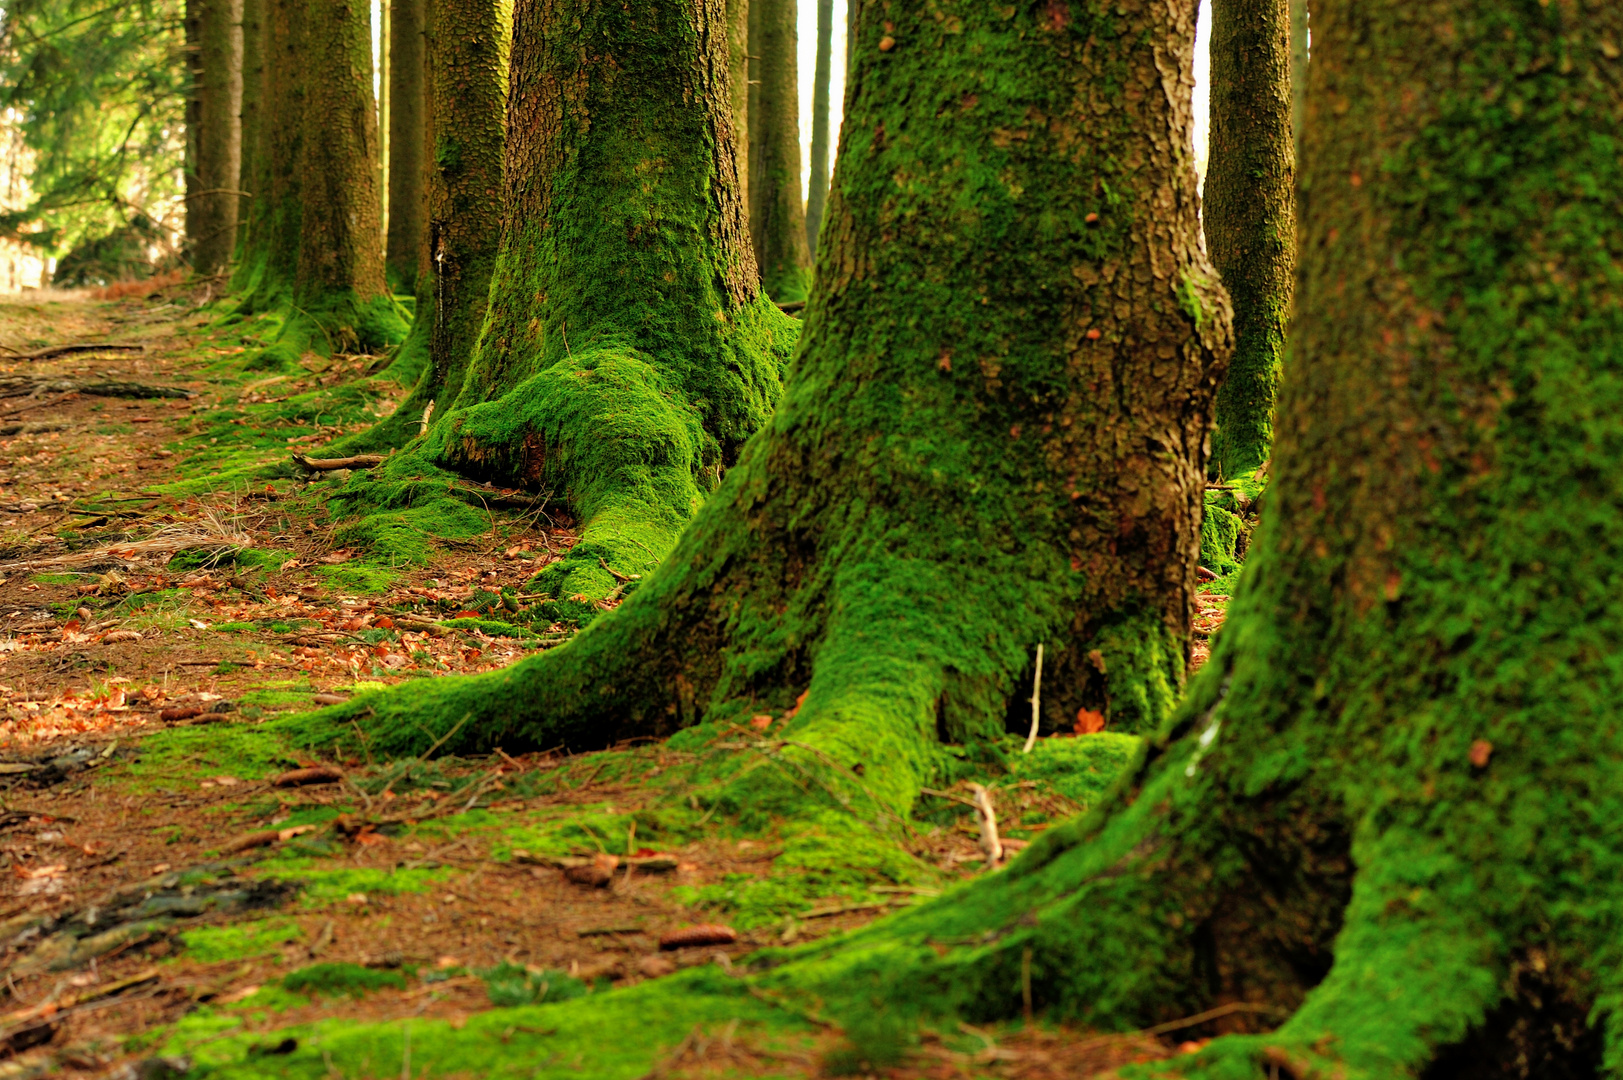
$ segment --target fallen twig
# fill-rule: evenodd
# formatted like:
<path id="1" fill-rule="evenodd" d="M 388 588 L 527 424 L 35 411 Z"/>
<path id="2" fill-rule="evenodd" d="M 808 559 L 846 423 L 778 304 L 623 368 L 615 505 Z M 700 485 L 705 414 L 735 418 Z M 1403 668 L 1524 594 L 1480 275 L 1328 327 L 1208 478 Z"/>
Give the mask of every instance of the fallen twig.
<path id="1" fill-rule="evenodd" d="M 137 353 L 144 352 L 144 345 L 138 344 L 103 343 L 83 343 L 53 346 L 29 353 L 17 354 L 12 359 L 23 361 L 40 361 L 73 354 L 104 352 Z"/>
<path id="2" fill-rule="evenodd" d="M 310 473 L 346 469 L 362 469 L 374 467 L 383 463 L 386 455 L 366 454 L 340 458 L 313 458 L 297 453 L 292 453 L 292 460 Z"/>

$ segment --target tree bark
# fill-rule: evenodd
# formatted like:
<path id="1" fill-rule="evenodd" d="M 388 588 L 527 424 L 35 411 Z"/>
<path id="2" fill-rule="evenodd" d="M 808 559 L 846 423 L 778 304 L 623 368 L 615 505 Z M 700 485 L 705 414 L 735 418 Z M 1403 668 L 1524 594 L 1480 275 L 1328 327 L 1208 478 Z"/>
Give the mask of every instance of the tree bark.
<path id="1" fill-rule="evenodd" d="M 185 224 L 182 250 L 187 259 L 191 259 L 198 228 L 196 194 L 203 189 L 199 183 L 198 166 L 200 149 L 202 72 L 201 22 L 205 0 L 185 0 L 182 11 L 182 27 L 184 47 L 186 99 L 184 108 L 183 193 L 184 197 L 183 218 Z"/>
<path id="2" fill-rule="evenodd" d="M 299 160 L 304 126 L 304 92 L 301 80 L 302 61 L 303 5 L 301 0 L 244 0 L 262 5 L 260 34 L 262 65 L 258 98 L 258 150 L 250 179 L 253 196 L 248 229 L 237 280 L 244 297 L 239 309 L 245 312 L 273 310 L 289 303 L 298 265 L 301 211 Z"/>
<path id="3" fill-rule="evenodd" d="M 1222 476 L 1231 480 L 1254 470 L 1268 458 L 1273 436 L 1273 414 L 1290 313 L 1295 263 L 1290 25 L 1289 0 L 1214 0 L 1211 49 L 1210 150 L 1205 189 L 1205 230 L 1213 258 L 1233 303 L 1236 352 L 1218 393 L 1213 451 Z"/>
<path id="4" fill-rule="evenodd" d="M 237 268 L 232 284 L 233 291 L 242 292 L 247 288 L 253 271 L 250 258 L 255 223 L 265 202 L 266 164 L 262 136 L 264 123 L 267 36 L 266 31 L 267 0 L 242 0 L 242 90 L 240 116 L 240 148 L 239 187 L 246 193 L 239 196 L 236 258 Z"/>
<path id="5" fill-rule="evenodd" d="M 197 70 L 196 190 L 189 192 L 188 213 L 193 268 L 201 275 L 212 275 L 228 268 L 236 245 L 241 159 L 241 109 L 243 90 L 243 0 L 196 0 L 200 65 Z"/>
<path id="6" fill-rule="evenodd" d="M 805 765 L 898 813 L 946 761 L 940 738 L 982 748 L 1001 739 L 1012 702 L 1027 723 L 1032 648 L 1045 642 L 1044 729 L 1069 728 L 1082 708 L 1105 710 L 1115 730 L 1155 730 L 1170 714 L 1186 667 L 1212 397 L 1229 345 L 1228 305 L 1202 250 L 1190 142 L 1194 5 L 1126 4 L 1129 15 L 947 4 L 943 20 L 869 1 L 856 13 L 840 168 L 825 224 L 827 275 L 809 302 L 793 383 L 766 429 L 750 443 L 669 556 L 624 604 L 563 647 L 485 679 L 445 680 L 328 714 L 340 736 L 354 717 L 377 749 L 403 750 L 468 718 L 460 745 L 605 745 L 747 710 L 780 713 L 805 694 L 789 732 Z M 738 259 L 728 289 L 748 297 L 747 262 Z M 569 324 L 578 373 L 588 348 Z M 515 120 L 508 151 L 514 160 L 525 127 Z M 550 334 L 531 346 L 565 351 Z"/>
<path id="7" fill-rule="evenodd" d="M 425 147 L 425 110 L 428 78 L 424 58 L 426 0 L 392 0 L 390 29 L 388 190 L 387 275 L 396 290 L 412 293 L 428 240 L 425 225 L 427 210 Z"/>
<path id="8" fill-rule="evenodd" d="M 749 229 L 764 288 L 775 301 L 805 300 L 811 287 L 811 258 L 806 242 L 805 210 L 801 192 L 796 0 L 752 0 L 749 13 L 752 93 L 749 116 L 750 134 Z"/>
<path id="9" fill-rule="evenodd" d="M 1290 0 L 1292 116 L 1293 146 L 1299 149 L 1305 115 L 1305 102 L 1307 83 L 1307 68 L 1309 60 L 1309 11 L 1307 0 Z"/>
<path id="10" fill-rule="evenodd" d="M 750 81 L 750 0 L 725 0 L 729 51 L 729 72 L 734 151 L 739 189 L 739 197 L 747 212 L 751 205 L 749 191 L 749 111 L 753 93 Z"/>
<path id="11" fill-rule="evenodd" d="M 1316 0 L 1301 184 L 1302 267 L 1266 517 L 1222 631 L 1184 706 L 1103 808 L 1044 837 L 1004 873 L 847 939 L 774 977 L 829 999 L 907 1001 L 920 1011 L 1016 1017 L 1024 982 L 1036 1009 L 1107 1029 L 1133 1029 L 1229 1002 L 1281 1010 L 1188 1030 L 1192 1035 L 1275 1027 L 1266 1037 L 1225 1038 L 1155 1068 L 1159 1074 L 1190 1077 L 1585 1077 L 1611 1074 L 1619 1057 L 1623 851 L 1616 827 L 1623 777 L 1616 732 L 1623 616 L 1610 583 L 1623 567 L 1623 510 L 1614 479 L 1623 469 L 1623 317 L 1619 317 L 1623 182 L 1615 141 L 1623 105 L 1623 7 L 1599 0 L 1545 7 L 1484 0 Z"/>
<path id="12" fill-rule="evenodd" d="M 829 182 L 830 94 L 832 57 L 833 0 L 817 0 L 816 19 L 817 34 L 815 58 L 810 155 L 810 186 L 806 206 L 806 234 L 809 255 L 814 261 Z"/>

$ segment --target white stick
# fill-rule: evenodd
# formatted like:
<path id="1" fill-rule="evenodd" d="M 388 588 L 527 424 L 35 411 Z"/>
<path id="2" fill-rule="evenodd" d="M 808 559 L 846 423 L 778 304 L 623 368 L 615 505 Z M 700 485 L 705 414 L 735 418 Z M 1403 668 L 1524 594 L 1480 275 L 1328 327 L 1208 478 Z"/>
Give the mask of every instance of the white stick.
<path id="1" fill-rule="evenodd" d="M 1030 700 L 1032 709 L 1032 716 L 1029 734 L 1024 746 L 1023 753 L 1030 753 L 1038 735 L 1040 692 L 1044 645 L 1040 642 L 1037 647 L 1033 694 Z"/>
<path id="2" fill-rule="evenodd" d="M 997 823 L 990 793 L 980 784 L 970 784 L 973 800 L 973 804 L 979 818 L 981 847 L 989 869 L 994 868 L 1002 862 L 1004 852 L 998 833 Z"/>

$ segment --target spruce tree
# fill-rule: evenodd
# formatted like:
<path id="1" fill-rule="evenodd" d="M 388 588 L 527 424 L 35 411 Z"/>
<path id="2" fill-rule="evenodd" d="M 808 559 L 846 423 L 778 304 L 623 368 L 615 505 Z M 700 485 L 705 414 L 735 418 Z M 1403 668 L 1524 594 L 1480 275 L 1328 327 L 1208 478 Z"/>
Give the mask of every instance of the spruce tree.
<path id="1" fill-rule="evenodd" d="M 1213 392 L 1230 345 L 1228 305 L 1201 247 L 1191 141 L 1194 10 L 1149 5 L 1127 17 L 1058 8 L 1013 11 L 963 3 L 945 17 L 886 9 L 876 1 L 859 6 L 851 33 L 851 92 L 820 265 L 791 386 L 765 430 L 744 446 L 719 447 L 725 474 L 671 554 L 615 609 L 561 648 L 484 678 L 437 680 L 325 713 L 317 722 L 342 739 L 359 723 L 374 750 L 417 750 L 462 724 L 447 746 L 598 745 L 752 711 L 781 713 L 806 694 L 788 732 L 808 767 L 865 768 L 861 785 L 899 813 L 949 760 L 941 738 L 987 753 L 1001 740 L 1011 702 L 1025 724 L 1035 646 L 1045 643 L 1043 729 L 1070 729 L 1082 709 L 1102 711 L 1115 731 L 1156 731 L 1170 716 L 1186 671 Z M 574 432 L 624 432 L 610 471 L 578 472 L 621 502 L 589 504 L 585 539 L 558 568 L 573 574 L 632 546 L 599 522 L 629 530 L 636 498 L 701 472 L 703 428 L 666 426 L 655 444 L 650 422 L 700 399 L 672 374 L 665 398 L 644 395 L 653 361 L 679 355 L 689 337 L 650 343 L 645 361 L 619 342 L 652 340 L 648 328 L 734 334 L 777 313 L 717 295 L 685 322 L 660 322 L 658 302 L 684 282 L 628 281 L 624 266 L 689 269 L 750 298 L 749 263 L 704 263 L 657 246 L 650 198 L 610 217 L 600 201 L 626 192 L 603 178 L 669 174 L 700 138 L 681 130 L 655 141 L 587 95 L 542 117 L 583 117 L 618 156 L 570 155 L 518 141 L 535 128 L 515 115 L 509 139 L 509 176 L 554 209 L 550 219 L 512 213 L 485 338 L 506 351 L 478 358 L 469 389 L 502 373 L 520 389 L 444 424 L 445 455 L 509 478 L 598 464 L 609 455 Z M 688 214 L 726 198 L 708 163 L 686 186 Z M 700 236 L 733 236 L 738 215 L 689 219 Z M 562 162 L 549 186 L 511 167 L 534 160 Z M 649 69 L 628 68 L 618 86 L 650 87 Z M 578 87 L 572 65 L 539 85 Z M 662 85 L 647 105 L 667 117 L 671 93 Z M 537 376 L 524 358 L 544 349 L 550 365 Z M 556 253 L 594 253 L 576 267 Z M 707 408 L 729 403 L 715 382 Z M 598 17 L 618 28 L 617 4 Z M 640 8 L 640 26 L 665 29 Z M 560 62 L 579 63 L 563 41 Z"/>
<path id="2" fill-rule="evenodd" d="M 820 227 L 826 201 L 829 180 L 830 100 L 833 0 L 817 0 L 816 17 L 816 42 L 810 154 L 810 189 L 807 194 L 806 213 L 806 231 L 809 253 L 815 259 Z"/>
<path id="3" fill-rule="evenodd" d="M 771 977 L 855 1009 L 868 1000 L 979 1019 L 1020 1015 L 1024 985 L 1036 1010 L 1109 1030 L 1136 1029 L 1227 1003 L 1240 1010 L 1205 1032 L 1252 1031 L 1156 1066 L 1157 1075 L 1189 1077 L 1589 1077 L 1614 1074 L 1623 1055 L 1623 976 L 1617 918 L 1623 907 L 1623 773 L 1615 734 L 1623 618 L 1612 583 L 1623 566 L 1623 400 L 1623 239 L 1617 134 L 1623 113 L 1623 7 L 1597 0 L 1550 6 L 1486 0 L 1316 0 L 1302 162 L 1302 264 L 1267 512 L 1223 631 L 1184 704 L 1101 808 L 1045 836 L 1005 872 L 833 945 Z"/>
<path id="4" fill-rule="evenodd" d="M 256 265 L 247 257 L 251 249 L 251 237 L 265 201 L 263 187 L 268 177 L 262 138 L 264 111 L 267 0 L 242 0 L 242 81 L 239 142 L 240 158 L 238 186 L 242 189 L 237 216 L 236 269 L 232 282 L 232 289 L 240 294 L 250 288 Z"/>
<path id="5" fill-rule="evenodd" d="M 727 0 L 726 11 L 729 57 L 729 74 L 731 93 L 731 112 L 734 126 L 733 142 L 740 197 L 747 211 L 749 205 L 749 107 L 751 99 L 750 70 L 750 0 Z"/>
<path id="6" fill-rule="evenodd" d="M 389 210 L 386 243 L 386 274 L 393 287 L 404 292 L 415 292 L 416 279 L 427 242 L 426 133 L 425 110 L 429 91 L 425 57 L 426 13 L 429 0 L 391 0 L 388 87 L 388 204 Z"/>
<path id="7" fill-rule="evenodd" d="M 749 110 L 749 230 L 764 289 L 776 302 L 805 300 L 811 284 L 811 256 L 806 240 L 805 207 L 802 198 L 797 42 L 797 0 L 749 0 L 751 92 Z"/>
<path id="8" fill-rule="evenodd" d="M 1218 393 L 1213 453 L 1222 476 L 1232 479 L 1253 471 L 1268 458 L 1273 432 L 1273 414 L 1290 313 L 1295 263 L 1290 25 L 1289 0 L 1214 0 L 1210 68 L 1211 74 L 1209 163 L 1205 186 L 1204 225 L 1213 258 L 1234 306 L 1235 353 Z"/>
<path id="9" fill-rule="evenodd" d="M 241 158 L 241 113 L 243 90 L 243 0 L 194 0 L 197 11 L 198 56 L 196 98 L 197 131 L 188 140 L 196 146 L 196 180 L 188 195 L 187 223 L 193 268 L 201 275 L 211 275 L 228 268 L 236 246 Z"/>

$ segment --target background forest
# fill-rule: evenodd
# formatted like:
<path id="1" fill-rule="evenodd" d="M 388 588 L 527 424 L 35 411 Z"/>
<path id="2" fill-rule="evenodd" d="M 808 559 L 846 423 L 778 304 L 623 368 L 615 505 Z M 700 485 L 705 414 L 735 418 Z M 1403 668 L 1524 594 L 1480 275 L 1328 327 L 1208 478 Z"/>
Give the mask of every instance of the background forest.
<path id="1" fill-rule="evenodd" d="M 4 9 L 2 86 L 13 153 L 5 236 L 56 259 L 50 287 L 0 303 L 0 864 L 0 1076 L 426 1077 L 1589 1078 L 1623 1073 L 1618 603 L 1623 531 L 1623 8 L 1604 0 L 848 0 L 192 0 L 184 6 L 33 0 Z"/>

